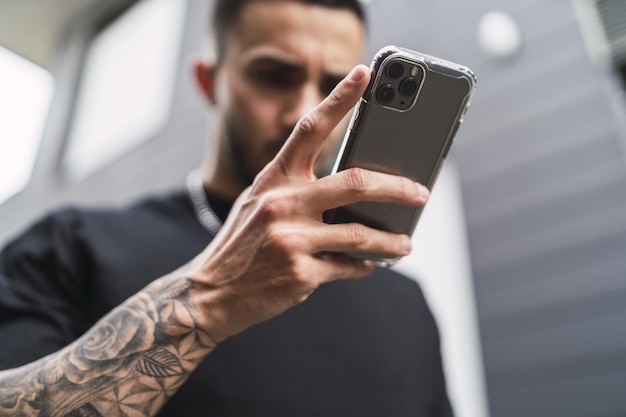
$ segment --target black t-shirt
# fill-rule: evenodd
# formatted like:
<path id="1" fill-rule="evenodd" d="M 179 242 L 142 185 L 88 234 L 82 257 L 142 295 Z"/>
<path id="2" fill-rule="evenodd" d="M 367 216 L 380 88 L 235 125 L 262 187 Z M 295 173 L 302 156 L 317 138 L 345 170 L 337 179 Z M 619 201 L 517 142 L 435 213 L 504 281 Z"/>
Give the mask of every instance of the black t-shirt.
<path id="1" fill-rule="evenodd" d="M 451 415 L 442 372 L 437 329 L 417 283 L 387 269 L 377 269 L 371 276 L 360 280 L 341 281 L 323 285 L 302 304 L 267 322 L 254 326 L 222 343 L 203 362 L 161 412 L 159 416 L 439 416 Z M 77 338 L 103 315 L 152 281 L 189 261 L 211 241 L 212 237 L 196 220 L 189 198 L 181 191 L 170 195 L 146 200 L 125 209 L 95 210 L 64 209 L 47 216 L 5 247 L 0 256 L 0 369 L 18 366 L 60 349 Z M 224 216 L 229 206 L 213 198 L 216 211 Z"/>

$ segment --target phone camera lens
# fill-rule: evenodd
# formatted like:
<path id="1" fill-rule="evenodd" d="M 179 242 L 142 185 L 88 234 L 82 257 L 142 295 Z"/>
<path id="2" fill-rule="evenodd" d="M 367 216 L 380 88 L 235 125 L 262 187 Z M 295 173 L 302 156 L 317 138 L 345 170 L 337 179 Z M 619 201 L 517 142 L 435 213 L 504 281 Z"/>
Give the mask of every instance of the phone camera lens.
<path id="1" fill-rule="evenodd" d="M 403 96 L 410 96 L 414 95 L 417 91 L 418 87 L 417 83 L 414 78 L 410 77 L 405 79 L 400 83 L 400 84 L 399 88 L 400 92 Z"/>
<path id="2" fill-rule="evenodd" d="M 399 62 L 392 62 L 387 68 L 387 75 L 392 79 L 397 79 L 403 75 L 404 69 L 403 65 Z"/>
<path id="3" fill-rule="evenodd" d="M 392 84 L 385 84 L 380 87 L 379 88 L 377 92 L 377 98 L 380 103 L 385 104 L 386 104 L 392 101 L 395 95 L 395 93 L 391 85 Z"/>

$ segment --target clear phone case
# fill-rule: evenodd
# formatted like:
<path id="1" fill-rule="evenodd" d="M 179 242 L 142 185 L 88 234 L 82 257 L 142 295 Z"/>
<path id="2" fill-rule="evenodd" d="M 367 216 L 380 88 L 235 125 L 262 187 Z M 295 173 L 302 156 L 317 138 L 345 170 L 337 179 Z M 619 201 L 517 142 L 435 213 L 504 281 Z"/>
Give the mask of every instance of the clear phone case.
<path id="1" fill-rule="evenodd" d="M 358 167 L 408 177 L 432 189 L 475 90 L 477 82 L 470 68 L 438 58 L 395 46 L 387 46 L 379 51 L 372 62 L 372 79 L 368 88 L 354 111 L 337 159 L 333 169 L 333 173 L 349 168 Z M 411 236 L 423 209 L 394 204 L 373 202 L 360 202 L 352 205 L 337 208 L 325 213 L 325 222 L 330 223 L 342 223 L 359 222 L 373 228 Z M 373 260 L 382 265 L 389 265 L 398 260 L 381 254 L 349 253 L 350 256 Z"/>

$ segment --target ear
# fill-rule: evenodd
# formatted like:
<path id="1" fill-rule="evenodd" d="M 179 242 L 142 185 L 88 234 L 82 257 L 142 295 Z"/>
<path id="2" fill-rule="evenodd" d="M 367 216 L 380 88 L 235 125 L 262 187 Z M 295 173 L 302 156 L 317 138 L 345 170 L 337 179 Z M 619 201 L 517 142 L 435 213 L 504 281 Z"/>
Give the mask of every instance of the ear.
<path id="1" fill-rule="evenodd" d="M 193 70 L 195 79 L 198 87 L 206 98 L 213 104 L 215 104 L 215 83 L 216 67 L 215 63 L 198 58 L 193 61 Z"/>

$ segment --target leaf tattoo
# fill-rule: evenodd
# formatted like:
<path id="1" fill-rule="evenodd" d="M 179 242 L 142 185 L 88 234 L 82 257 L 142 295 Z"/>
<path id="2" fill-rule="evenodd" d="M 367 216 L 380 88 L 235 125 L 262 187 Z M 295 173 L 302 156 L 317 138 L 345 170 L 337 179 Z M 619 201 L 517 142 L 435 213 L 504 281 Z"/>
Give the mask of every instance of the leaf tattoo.
<path id="1" fill-rule="evenodd" d="M 166 377 L 178 376 L 184 374 L 185 372 L 180 362 L 176 356 L 164 348 L 156 348 L 145 353 L 137 364 L 137 370 L 143 374 L 148 376 L 161 378 Z"/>

